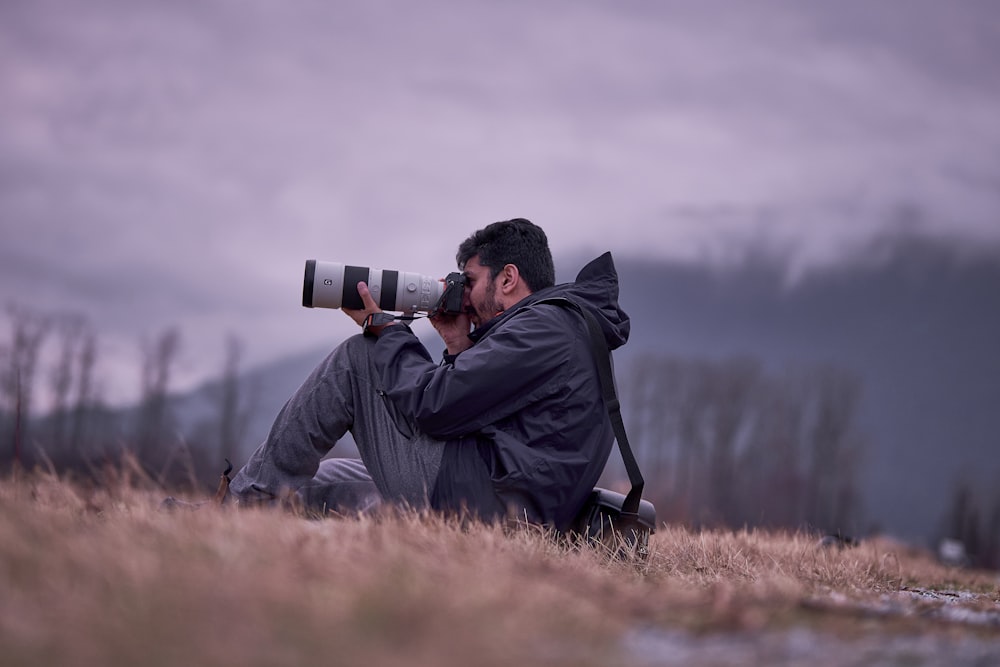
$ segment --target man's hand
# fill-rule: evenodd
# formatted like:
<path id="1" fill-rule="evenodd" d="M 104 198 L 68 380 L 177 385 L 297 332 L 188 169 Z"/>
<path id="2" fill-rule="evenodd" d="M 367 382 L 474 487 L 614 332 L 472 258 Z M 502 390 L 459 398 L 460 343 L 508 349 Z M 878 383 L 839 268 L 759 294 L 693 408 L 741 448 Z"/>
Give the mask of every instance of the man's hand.
<path id="1" fill-rule="evenodd" d="M 468 315 L 464 313 L 455 314 L 449 313 L 441 313 L 429 318 L 431 323 L 444 341 L 448 354 L 455 355 L 467 349 L 472 346 L 472 342 L 468 335 L 471 327 L 471 321 Z"/>
<path id="2" fill-rule="evenodd" d="M 362 310 L 344 308 L 340 309 L 345 313 L 360 326 L 363 326 L 365 321 L 370 314 L 383 312 L 374 301 L 368 288 L 364 282 L 359 282 L 357 286 L 358 291 L 364 305 Z M 388 325 L 369 327 L 368 331 L 376 335 L 380 333 L 384 327 Z"/>

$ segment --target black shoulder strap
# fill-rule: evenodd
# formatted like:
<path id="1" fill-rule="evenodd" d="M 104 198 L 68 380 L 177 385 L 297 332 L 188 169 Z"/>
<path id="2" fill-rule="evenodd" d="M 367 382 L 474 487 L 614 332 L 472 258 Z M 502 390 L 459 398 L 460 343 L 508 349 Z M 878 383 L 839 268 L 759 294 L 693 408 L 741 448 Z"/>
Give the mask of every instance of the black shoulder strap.
<path id="1" fill-rule="evenodd" d="M 540 300 L 535 304 L 551 304 L 571 309 L 580 314 L 586 322 L 589 331 L 592 352 L 597 365 L 604 399 L 614 432 L 632 488 L 627 495 L 622 508 L 622 514 L 637 516 L 644 486 L 644 481 L 628 441 L 615 386 L 610 354 L 599 324 L 591 313 L 576 303 L 564 297 L 552 297 Z"/>

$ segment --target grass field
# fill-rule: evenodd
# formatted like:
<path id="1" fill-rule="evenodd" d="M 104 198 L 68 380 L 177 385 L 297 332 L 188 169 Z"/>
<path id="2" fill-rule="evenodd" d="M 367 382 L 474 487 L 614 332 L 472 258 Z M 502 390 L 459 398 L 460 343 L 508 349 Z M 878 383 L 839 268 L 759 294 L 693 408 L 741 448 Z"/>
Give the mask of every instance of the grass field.
<path id="1" fill-rule="evenodd" d="M 843 550 L 818 547 L 815 536 L 759 532 L 697 532 L 662 526 L 652 539 L 652 555 L 644 565 L 614 562 L 593 549 L 575 549 L 532 530 L 460 525 L 431 516 L 389 515 L 374 518 L 314 520 L 279 510 L 231 510 L 208 505 L 196 511 L 161 511 L 162 492 L 138 489 L 124 480 L 86 489 L 50 475 L 38 474 L 0 480 L 0 665 L 449 665 L 870 664 L 987 664 L 1000 659 L 1000 582 L 996 573 L 945 569 L 921 552 L 882 539 Z M 846 651 L 847 661 L 827 655 L 833 649 Z"/>

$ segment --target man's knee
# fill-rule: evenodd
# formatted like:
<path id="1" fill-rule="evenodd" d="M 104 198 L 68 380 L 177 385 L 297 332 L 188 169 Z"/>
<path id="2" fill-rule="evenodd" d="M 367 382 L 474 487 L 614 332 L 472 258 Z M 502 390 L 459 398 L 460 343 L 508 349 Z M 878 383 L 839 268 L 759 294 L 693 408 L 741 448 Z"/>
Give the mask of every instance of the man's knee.
<path id="1" fill-rule="evenodd" d="M 362 354 L 366 356 L 369 354 L 377 341 L 374 337 L 359 333 L 350 336 L 341 343 L 340 347 L 350 354 Z"/>
<path id="2" fill-rule="evenodd" d="M 371 366 L 371 354 L 375 341 L 361 334 L 357 334 L 349 337 L 337 345 L 314 371 L 314 375 L 329 377 L 331 373 L 347 371 L 354 373 L 362 372 Z"/>
<path id="3" fill-rule="evenodd" d="M 348 360 L 351 366 L 366 365 L 370 359 L 377 339 L 359 333 L 349 337 L 339 344 L 334 350 L 333 355 Z"/>

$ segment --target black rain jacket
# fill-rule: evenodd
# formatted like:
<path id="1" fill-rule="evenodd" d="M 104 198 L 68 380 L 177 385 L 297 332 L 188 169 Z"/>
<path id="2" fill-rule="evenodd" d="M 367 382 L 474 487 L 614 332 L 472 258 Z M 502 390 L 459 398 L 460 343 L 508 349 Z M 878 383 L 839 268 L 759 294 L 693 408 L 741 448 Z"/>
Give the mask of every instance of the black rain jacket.
<path id="1" fill-rule="evenodd" d="M 597 482 L 607 461 L 615 438 L 603 399 L 586 323 L 580 314 L 563 306 L 537 303 L 545 298 L 565 297 L 591 312 L 600 324 L 609 351 L 626 343 L 629 333 L 629 318 L 618 305 L 618 278 L 610 252 L 584 266 L 573 283 L 562 284 L 536 292 L 470 333 L 474 346 L 440 364 L 433 362 L 424 345 L 405 327 L 388 327 L 375 346 L 375 361 L 400 429 L 416 427 L 429 436 L 446 441 L 441 467 L 430 499 L 434 509 L 468 511 L 486 520 L 511 517 L 565 531 Z"/>

